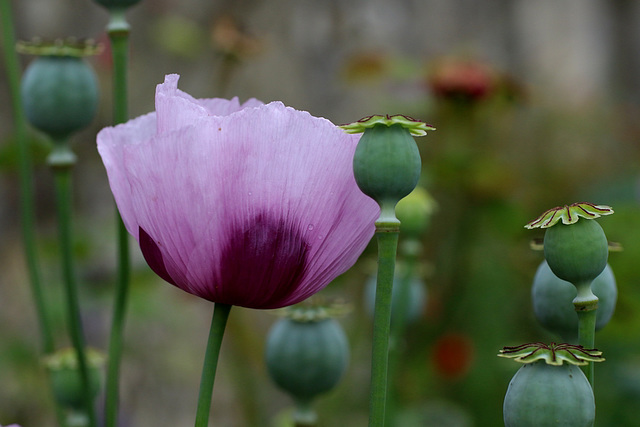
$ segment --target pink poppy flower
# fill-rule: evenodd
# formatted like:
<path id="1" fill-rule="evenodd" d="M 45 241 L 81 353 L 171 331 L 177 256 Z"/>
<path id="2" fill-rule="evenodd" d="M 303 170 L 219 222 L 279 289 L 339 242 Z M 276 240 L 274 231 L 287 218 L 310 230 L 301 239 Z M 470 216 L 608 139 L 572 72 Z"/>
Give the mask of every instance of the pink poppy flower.
<path id="1" fill-rule="evenodd" d="M 148 264 L 163 279 L 187 292 L 214 302 L 262 309 L 282 307 L 300 302 L 318 291 L 353 265 L 373 235 L 379 208 L 375 202 L 360 192 L 353 177 L 352 160 L 359 136 L 348 135 L 328 121 L 274 102 L 265 105 L 253 98 L 242 105 L 236 99 L 195 99 L 177 88 L 178 75 L 168 75 L 156 90 L 156 111 L 115 127 L 104 128 L 98 135 L 97 142 L 115 199 L 127 229 L 136 239 Z"/>

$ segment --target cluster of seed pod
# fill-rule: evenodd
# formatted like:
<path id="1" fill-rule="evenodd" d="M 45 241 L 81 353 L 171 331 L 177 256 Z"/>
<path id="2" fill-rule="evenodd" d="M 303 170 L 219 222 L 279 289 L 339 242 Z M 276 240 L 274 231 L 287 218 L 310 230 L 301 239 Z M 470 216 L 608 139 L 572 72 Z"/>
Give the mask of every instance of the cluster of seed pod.
<path id="1" fill-rule="evenodd" d="M 532 290 L 533 307 L 536 317 L 545 328 L 559 335 L 569 343 L 548 345 L 536 343 L 515 347 L 505 347 L 498 356 L 513 358 L 524 364 L 511 380 L 504 401 L 503 412 L 505 427 L 593 426 L 595 421 L 595 401 L 593 391 L 593 362 L 603 361 L 600 351 L 593 348 L 595 330 L 601 328 L 611 319 L 615 306 L 617 291 L 614 275 L 607 263 L 609 250 L 607 239 L 601 227 L 594 219 L 614 212 L 610 207 L 585 203 L 576 203 L 547 211 L 525 226 L 530 229 L 545 228 L 544 245 L 545 259 L 535 275 Z"/>

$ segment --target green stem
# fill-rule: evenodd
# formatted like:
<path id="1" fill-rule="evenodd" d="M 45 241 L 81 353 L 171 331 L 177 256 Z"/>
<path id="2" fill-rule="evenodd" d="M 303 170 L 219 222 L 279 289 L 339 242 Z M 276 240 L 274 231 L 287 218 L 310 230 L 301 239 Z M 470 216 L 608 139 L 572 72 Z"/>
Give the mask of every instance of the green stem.
<path id="1" fill-rule="evenodd" d="M 578 334 L 578 344 L 587 349 L 591 349 L 595 348 L 595 341 L 594 337 L 595 333 L 596 317 L 596 309 L 594 308 L 589 310 L 577 310 L 579 327 Z M 593 389 L 594 383 L 594 363 L 589 361 L 589 365 L 581 366 Z"/>
<path id="2" fill-rule="evenodd" d="M 398 313 L 391 323 L 390 330 L 390 345 L 388 367 L 388 376 L 393 379 L 398 369 L 401 355 L 401 337 L 407 326 L 407 318 L 405 317 L 410 305 L 411 292 L 416 269 L 417 257 L 420 250 L 420 244 L 418 241 L 406 240 L 401 248 L 401 253 L 404 269 L 403 274 L 393 286 L 400 286 L 396 291 L 397 304 L 392 303 L 392 315 L 393 309 L 397 309 Z M 395 384 L 391 383 L 388 390 L 385 418 L 386 417 L 386 425 L 393 425 L 393 421 L 395 417 L 396 400 L 397 396 Z"/>
<path id="3" fill-rule="evenodd" d="M 43 294 L 37 257 L 35 233 L 34 206 L 32 184 L 32 162 L 27 143 L 27 125 L 19 90 L 20 83 L 18 58 L 15 49 L 15 41 L 10 0 L 0 0 L 0 14 L 3 31 L 2 38 L 7 77 L 11 94 L 12 107 L 14 116 L 15 134 L 18 152 L 20 191 L 21 219 L 21 225 L 24 250 L 32 296 L 36 310 L 37 318 L 41 335 L 43 353 L 48 354 L 53 352 L 55 345 L 51 328 L 48 311 Z"/>
<path id="4" fill-rule="evenodd" d="M 587 283 L 575 284 L 578 292 L 576 297 L 573 301 L 574 306 L 578 316 L 578 344 L 587 349 L 591 349 L 595 348 L 595 337 L 596 317 L 598 302 L 598 297 L 591 292 L 591 282 L 585 282 Z M 594 363 L 589 361 L 589 365 L 581 366 L 593 389 L 594 387 Z"/>
<path id="5" fill-rule="evenodd" d="M 313 409 L 311 400 L 307 399 L 297 399 L 295 402 L 295 407 L 293 415 L 294 427 L 317 427 L 317 415 L 314 409 Z"/>
<path id="6" fill-rule="evenodd" d="M 107 31 L 110 39 L 113 59 L 113 96 L 114 107 L 113 111 L 115 124 L 123 123 L 128 120 L 128 93 L 127 74 L 128 64 L 130 27 L 125 18 L 124 10 L 117 9 L 110 11 L 110 20 L 107 26 Z"/>
<path id="7" fill-rule="evenodd" d="M 17 146 L 20 194 L 21 228 L 25 258 L 31 291 L 41 338 L 41 346 L 44 354 L 52 354 L 55 349 L 54 335 L 49 312 L 44 296 L 37 254 L 35 232 L 35 215 L 32 176 L 32 161 L 27 139 L 27 124 L 20 93 L 20 68 L 15 46 L 15 31 L 13 26 L 10 0 L 0 0 L 0 17 L 3 31 L 2 35 L 4 56 L 14 118 L 15 136 Z M 61 408 L 56 404 L 56 416 L 59 426 L 64 425 L 64 415 Z"/>
<path id="8" fill-rule="evenodd" d="M 70 337 L 75 350 L 82 383 L 86 414 L 89 419 L 89 427 L 97 427 L 93 405 L 87 359 L 85 349 L 85 342 L 82 327 L 77 287 L 74 271 L 71 225 L 71 172 L 75 157 L 66 144 L 58 141 L 49 157 L 48 162 L 54 173 L 60 247 L 62 258 L 62 268 L 67 306 L 67 318 Z"/>
<path id="9" fill-rule="evenodd" d="M 384 426 L 386 401 L 390 327 L 392 292 L 400 222 L 394 216 L 387 215 L 376 222 L 376 233 L 378 245 L 378 266 L 373 329 L 373 339 L 371 377 L 369 427 L 375 427 Z"/>
<path id="10" fill-rule="evenodd" d="M 195 427 L 204 427 L 208 426 L 209 416 L 214 384 L 217 365 L 222 341 L 228 317 L 232 306 L 225 304 L 216 303 L 214 309 L 202 372 L 196 416 Z"/>
<path id="11" fill-rule="evenodd" d="M 130 281 L 129 235 L 119 214 L 116 209 L 118 265 L 118 274 L 109 344 L 109 351 L 105 397 L 105 427 L 115 427 L 117 423 L 119 400 L 120 367 L 122 353 L 125 318 L 127 310 Z M 110 19 L 107 29 L 110 38 L 113 61 L 113 96 L 114 108 L 113 112 L 115 124 L 122 123 L 128 119 L 127 82 L 127 76 L 129 41 L 129 27 L 125 19 L 123 10 L 111 10 Z"/>

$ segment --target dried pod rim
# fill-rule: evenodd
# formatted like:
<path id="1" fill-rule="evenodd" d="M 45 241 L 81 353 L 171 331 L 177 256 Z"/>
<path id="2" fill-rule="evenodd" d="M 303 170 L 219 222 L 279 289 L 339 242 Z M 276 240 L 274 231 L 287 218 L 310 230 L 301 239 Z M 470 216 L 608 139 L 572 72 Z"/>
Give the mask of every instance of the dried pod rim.
<path id="1" fill-rule="evenodd" d="M 564 363 L 580 366 L 586 365 L 590 362 L 601 362 L 605 360 L 602 356 L 602 352 L 596 349 L 585 349 L 584 346 L 565 343 L 553 343 L 547 344 L 539 342 L 523 344 L 518 346 L 507 346 L 500 350 L 498 357 L 512 358 L 517 362 L 527 364 L 532 363 L 537 361 L 544 360 L 547 364 L 555 366 L 560 366 Z"/>

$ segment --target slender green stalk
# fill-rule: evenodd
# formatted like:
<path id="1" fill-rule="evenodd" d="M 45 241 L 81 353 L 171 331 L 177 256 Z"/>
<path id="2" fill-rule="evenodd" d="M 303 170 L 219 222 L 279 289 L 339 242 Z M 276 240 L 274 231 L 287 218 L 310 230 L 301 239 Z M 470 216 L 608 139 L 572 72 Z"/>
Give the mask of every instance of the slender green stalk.
<path id="1" fill-rule="evenodd" d="M 204 427 L 208 426 L 209 416 L 217 365 L 223 336 L 230 311 L 232 306 L 225 304 L 216 303 L 214 309 L 202 372 L 196 416 L 195 427 Z"/>
<path id="2" fill-rule="evenodd" d="M 48 159 L 54 173 L 60 245 L 65 294 L 67 305 L 67 318 L 70 337 L 76 353 L 82 383 L 86 414 L 89 419 L 89 427 L 97 427 L 93 404 L 87 358 L 85 350 L 85 342 L 82 327 L 77 286 L 74 269 L 71 226 L 72 203 L 71 196 L 71 172 L 75 157 L 66 144 L 57 141 L 55 147 Z"/>
<path id="3" fill-rule="evenodd" d="M 129 235 L 119 214 L 116 209 L 118 265 L 118 272 L 109 345 L 109 351 L 105 398 L 105 427 L 113 427 L 117 425 L 119 397 L 120 369 L 126 311 L 127 311 L 130 280 Z M 127 73 L 129 42 L 129 27 L 124 16 L 124 10 L 110 11 L 110 20 L 107 29 L 110 38 L 113 61 L 113 96 L 114 108 L 113 112 L 115 124 L 122 123 L 128 119 L 127 82 Z"/>
<path id="4" fill-rule="evenodd" d="M 578 334 L 578 344 L 587 349 L 591 349 L 595 348 L 595 338 L 596 312 L 596 308 L 591 308 L 586 310 L 577 310 L 579 327 Z M 582 366 L 583 371 L 593 388 L 594 384 L 594 363 L 589 361 L 589 365 Z"/>
<path id="5" fill-rule="evenodd" d="M 315 411 L 312 406 L 312 401 L 308 399 L 297 399 L 295 402 L 295 407 L 293 415 L 294 427 L 317 427 L 317 415 Z"/>
<path id="6" fill-rule="evenodd" d="M 378 245 L 378 267 L 373 329 L 373 341 L 371 375 L 370 410 L 369 427 L 375 427 L 384 426 L 387 388 L 387 382 L 392 292 L 398 239 L 399 235 L 399 220 L 392 221 L 387 218 L 384 222 L 380 221 L 376 222 L 376 233 Z"/>
<path id="7" fill-rule="evenodd" d="M 112 10 L 110 13 L 110 20 L 107 26 L 107 30 L 111 44 L 113 63 L 113 100 L 114 104 L 113 111 L 115 124 L 123 123 L 128 120 L 128 89 L 127 78 L 129 47 L 129 41 L 130 27 L 125 18 L 125 10 Z"/>
<path id="8" fill-rule="evenodd" d="M 34 202 L 32 186 L 32 163 L 30 154 L 27 144 L 27 127 L 19 87 L 20 83 L 18 58 L 15 49 L 15 41 L 10 0 L 0 0 L 0 16 L 3 30 L 2 37 L 7 77 L 11 94 L 12 109 L 14 116 L 15 134 L 18 152 L 21 214 L 21 225 L 24 250 L 32 296 L 35 307 L 41 336 L 42 348 L 45 354 L 52 353 L 55 345 L 48 311 L 43 294 L 37 256 L 35 235 Z"/>
<path id="9" fill-rule="evenodd" d="M 118 213 L 116 212 L 118 248 L 118 273 L 109 342 L 107 373 L 105 391 L 105 427 L 113 427 L 117 425 L 119 401 L 120 370 L 126 312 L 127 311 L 130 279 L 130 265 L 128 233 Z"/>
<path id="10" fill-rule="evenodd" d="M 598 304 L 598 297 L 592 293 L 591 286 L 591 280 L 583 283 L 574 283 L 577 290 L 577 295 L 573 302 L 576 311 L 578 316 L 578 344 L 587 349 L 595 349 L 595 338 L 596 316 Z M 593 362 L 589 362 L 589 364 L 581 367 L 592 387 L 594 387 L 594 366 Z"/>
<path id="11" fill-rule="evenodd" d="M 411 304 L 411 290 L 416 268 L 417 260 L 417 250 L 415 247 L 417 243 L 406 241 L 405 251 L 401 255 L 404 268 L 403 274 L 399 277 L 399 281 L 393 285 L 401 287 L 396 292 L 397 304 L 394 305 L 392 296 L 392 315 L 395 308 L 398 312 L 396 318 L 393 318 L 390 328 L 390 343 L 388 367 L 388 376 L 393 379 L 398 369 L 401 357 L 401 337 L 406 328 L 408 318 L 405 316 Z M 393 383 L 389 385 L 385 416 L 387 425 L 393 425 L 393 421 L 395 416 L 396 398 L 396 388 Z"/>
<path id="12" fill-rule="evenodd" d="M 32 176 L 32 161 L 27 140 L 27 125 L 19 89 L 20 83 L 20 69 L 17 54 L 15 48 L 15 31 L 13 26 L 10 0 L 0 0 L 0 19 L 2 23 L 2 35 L 6 74 L 9 85 L 12 107 L 14 117 L 15 137 L 17 145 L 19 176 L 20 194 L 21 228 L 25 258 L 31 291 L 41 338 L 41 346 L 44 354 L 52 354 L 55 349 L 54 335 L 48 307 L 45 301 L 36 247 L 35 227 L 35 215 Z M 59 425 L 63 426 L 64 416 L 61 408 L 56 405 L 56 418 Z"/>

